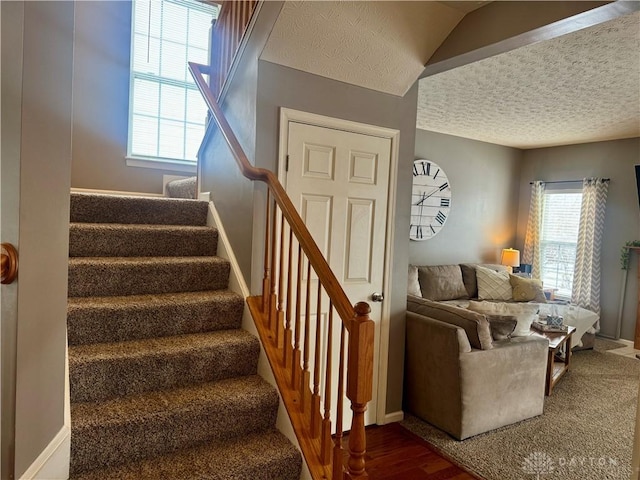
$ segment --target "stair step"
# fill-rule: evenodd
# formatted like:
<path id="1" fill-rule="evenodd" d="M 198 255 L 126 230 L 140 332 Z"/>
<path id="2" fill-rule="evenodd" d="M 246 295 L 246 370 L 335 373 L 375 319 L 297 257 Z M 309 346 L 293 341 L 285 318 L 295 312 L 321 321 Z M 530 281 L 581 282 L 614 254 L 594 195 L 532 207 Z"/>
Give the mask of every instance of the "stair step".
<path id="1" fill-rule="evenodd" d="M 175 480 L 196 479 L 219 480 L 296 480 L 300 479 L 301 461 L 300 452 L 279 432 L 273 430 L 226 442 L 208 444 L 111 469 L 101 469 L 70 477 L 74 480 Z"/>
<path id="2" fill-rule="evenodd" d="M 166 196 L 173 198 L 195 198 L 197 179 L 198 178 L 194 176 L 187 178 L 179 179 L 171 181 L 166 185 Z"/>
<path id="3" fill-rule="evenodd" d="M 168 389 L 240 376 L 256 374 L 260 346 L 257 338 L 243 330 L 238 329 L 125 342 L 74 346 L 69 348 L 69 366 L 71 402 L 92 402 L 151 391 Z"/>
<path id="4" fill-rule="evenodd" d="M 153 197 L 123 196 L 77 193 L 72 193 L 70 204 L 70 222 L 97 223 L 150 224 L 187 225 L 202 226 L 206 225 L 208 210 L 208 202 L 195 200 Z"/>
<path id="5" fill-rule="evenodd" d="M 227 290 L 210 291 L 105 297 L 81 297 L 69 298 L 67 320 L 69 345 L 115 342 L 202 332 L 240 328 L 242 317 L 244 301 L 241 296 Z"/>
<path id="6" fill-rule="evenodd" d="M 116 466 L 128 462 L 134 462 L 183 449 L 201 445 L 205 442 L 220 442 L 252 434 L 271 430 L 275 423 L 278 405 L 278 396 L 274 388 L 257 376 L 248 376 L 164 391 L 151 392 L 98 403 L 76 403 L 71 406 L 72 429 L 71 438 L 71 473 L 75 474 L 93 469 Z"/>
<path id="7" fill-rule="evenodd" d="M 230 267 L 229 262 L 218 257 L 76 257 L 69 260 L 69 285 L 68 296 L 73 297 L 137 295 L 176 292 L 227 289 Z"/>
<path id="8" fill-rule="evenodd" d="M 70 227 L 69 250 L 69 257 L 95 257 L 118 256 L 122 257 L 165 256 L 211 256 L 216 254 L 218 234 L 214 227 L 162 225 L 141 225 L 94 223 L 72 223 Z"/>

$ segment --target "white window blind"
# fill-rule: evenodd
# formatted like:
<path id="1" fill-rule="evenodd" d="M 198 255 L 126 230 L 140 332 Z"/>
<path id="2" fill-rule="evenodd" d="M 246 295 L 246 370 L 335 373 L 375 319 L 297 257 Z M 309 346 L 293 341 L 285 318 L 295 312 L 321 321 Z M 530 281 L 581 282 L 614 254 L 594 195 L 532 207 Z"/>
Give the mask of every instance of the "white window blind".
<path id="1" fill-rule="evenodd" d="M 204 135 L 206 115 L 206 107 L 187 69 L 187 61 L 209 64 L 209 30 L 212 19 L 217 18 L 219 8 L 193 0 L 133 0 L 129 134 L 128 157 L 146 157 L 195 161 L 197 152 Z"/>
<path id="2" fill-rule="evenodd" d="M 564 298 L 570 298 L 572 290 L 582 196 L 582 192 L 570 191 L 545 191 L 541 243 L 541 274 L 544 287 L 557 289 L 554 295 Z"/>

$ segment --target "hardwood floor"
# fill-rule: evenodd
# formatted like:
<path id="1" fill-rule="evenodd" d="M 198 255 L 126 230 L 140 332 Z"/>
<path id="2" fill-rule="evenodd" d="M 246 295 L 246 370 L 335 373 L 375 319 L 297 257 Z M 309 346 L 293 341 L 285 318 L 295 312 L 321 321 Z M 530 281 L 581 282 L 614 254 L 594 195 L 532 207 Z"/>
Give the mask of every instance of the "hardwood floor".
<path id="1" fill-rule="evenodd" d="M 370 480 L 479 480 L 479 478 L 468 473 L 439 454 L 426 442 L 403 427 L 398 422 L 382 426 L 367 427 L 367 451 L 366 456 L 367 470 Z M 345 437 L 345 447 L 347 447 L 347 437 Z"/>

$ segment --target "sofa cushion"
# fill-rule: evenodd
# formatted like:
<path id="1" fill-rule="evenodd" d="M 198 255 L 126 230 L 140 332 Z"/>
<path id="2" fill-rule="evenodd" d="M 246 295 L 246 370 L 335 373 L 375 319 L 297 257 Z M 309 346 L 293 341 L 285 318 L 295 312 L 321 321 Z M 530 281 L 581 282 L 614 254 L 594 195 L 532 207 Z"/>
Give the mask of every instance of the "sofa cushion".
<path id="1" fill-rule="evenodd" d="M 478 287 L 478 298 L 481 300 L 493 300 L 508 301 L 512 300 L 512 288 L 509 279 L 509 273 L 505 271 L 497 272 L 491 269 L 477 265 L 476 272 Z"/>
<path id="2" fill-rule="evenodd" d="M 497 315 L 487 314 L 486 316 L 489 322 L 491 334 L 494 341 L 501 341 L 510 339 L 517 326 L 517 318 L 512 315 Z"/>
<path id="3" fill-rule="evenodd" d="M 408 295 L 422 296 L 421 292 L 418 277 L 418 268 L 414 265 L 409 265 L 408 274 Z"/>
<path id="4" fill-rule="evenodd" d="M 538 318 L 538 306 L 534 304 L 518 303 L 486 302 L 470 301 L 468 309 L 475 312 L 494 315 L 513 315 L 517 321 L 517 325 L 515 330 L 512 335 L 513 337 L 522 336 L 529 336 L 531 333 L 531 325 L 534 320 Z"/>
<path id="5" fill-rule="evenodd" d="M 479 264 L 463 263 L 460 266 L 463 278 L 463 282 L 467 291 L 469 298 L 478 298 L 478 290 L 476 272 L 476 267 Z M 495 264 L 480 264 L 484 267 L 496 271 L 507 271 L 506 266 Z"/>
<path id="6" fill-rule="evenodd" d="M 442 322 L 455 325 L 464 329 L 467 335 L 470 344 L 473 348 L 487 350 L 492 348 L 492 338 L 489 323 L 485 315 L 473 312 L 469 310 L 454 306 L 444 304 L 417 297 L 409 297 L 407 303 L 407 310 Z"/>
<path id="7" fill-rule="evenodd" d="M 418 273 L 419 281 L 422 297 L 427 299 L 436 301 L 443 300 L 450 300 L 467 297 L 467 293 L 462 280 L 462 274 L 459 265 L 418 266 Z"/>
<path id="8" fill-rule="evenodd" d="M 521 277 L 514 275 L 510 275 L 509 279 L 512 289 L 512 294 L 513 300 L 520 302 L 537 301 L 535 302 L 546 303 L 546 298 L 543 291 L 542 283 L 540 280 Z"/>

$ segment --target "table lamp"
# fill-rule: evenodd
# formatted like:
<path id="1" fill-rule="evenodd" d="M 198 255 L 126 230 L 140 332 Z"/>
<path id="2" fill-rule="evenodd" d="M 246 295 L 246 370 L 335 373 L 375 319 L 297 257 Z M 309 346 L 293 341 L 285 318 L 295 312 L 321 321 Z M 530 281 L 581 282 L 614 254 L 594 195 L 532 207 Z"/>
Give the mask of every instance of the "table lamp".
<path id="1" fill-rule="evenodd" d="M 511 249 L 513 248 L 502 249 L 501 260 L 501 264 L 507 266 L 510 272 L 513 272 L 513 267 L 519 267 L 520 263 L 520 254 L 519 250 Z"/>

